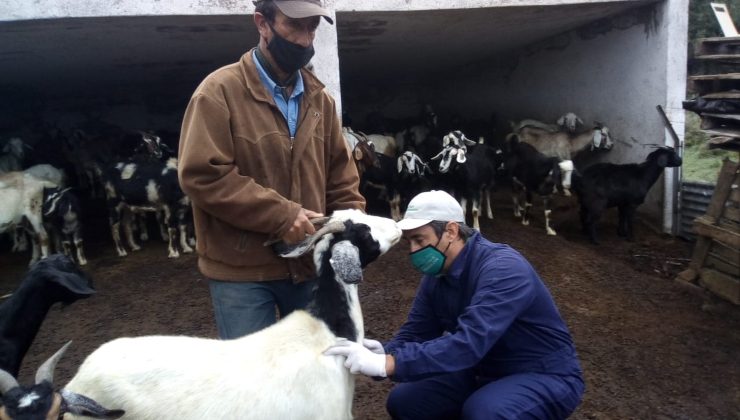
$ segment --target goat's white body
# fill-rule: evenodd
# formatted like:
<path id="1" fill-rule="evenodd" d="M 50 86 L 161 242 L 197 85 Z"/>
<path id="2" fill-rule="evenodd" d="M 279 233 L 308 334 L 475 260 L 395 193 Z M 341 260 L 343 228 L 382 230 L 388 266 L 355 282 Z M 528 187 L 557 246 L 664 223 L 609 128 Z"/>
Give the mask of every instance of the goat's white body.
<path id="1" fill-rule="evenodd" d="M 42 223 L 43 189 L 56 187 L 57 185 L 29 174 L 25 174 L 21 172 L 12 172 L 0 175 L 0 233 L 12 231 L 21 222 L 24 217 L 28 220 L 41 245 L 41 258 L 45 258 L 48 254 L 48 235 Z M 30 263 L 35 262 L 39 256 L 34 253 Z"/>
<path id="2" fill-rule="evenodd" d="M 117 339 L 102 346 L 87 358 L 66 389 L 92 398 L 102 405 L 126 410 L 125 419 L 152 420 L 175 419 L 181 420 L 228 419 L 298 419 L 315 420 L 351 418 L 354 378 L 343 365 L 344 358 L 323 355 L 323 351 L 336 342 L 336 337 L 324 323 L 304 311 L 296 311 L 279 322 L 259 332 L 234 340 L 219 340 L 180 336 L 156 336 Z"/>
<path id="3" fill-rule="evenodd" d="M 26 169 L 22 172 L 35 176 L 36 178 L 50 182 L 60 187 L 64 187 L 66 184 L 66 174 L 60 169 L 48 164 L 37 164 Z"/>

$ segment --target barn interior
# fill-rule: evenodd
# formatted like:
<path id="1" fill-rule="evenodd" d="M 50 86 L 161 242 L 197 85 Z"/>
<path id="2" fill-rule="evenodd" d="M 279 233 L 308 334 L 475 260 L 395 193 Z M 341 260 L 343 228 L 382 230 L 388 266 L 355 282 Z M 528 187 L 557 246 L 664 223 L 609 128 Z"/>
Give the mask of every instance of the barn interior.
<path id="1" fill-rule="evenodd" d="M 593 157 L 621 162 L 638 160 L 648 152 L 640 145 L 663 142 L 664 128 L 654 108 L 671 96 L 668 41 L 672 10 L 667 1 L 631 0 L 627 1 L 565 2 L 526 2 L 526 6 L 475 7 L 444 10 L 344 10 L 337 6 L 336 19 L 342 109 L 352 122 L 365 131 L 373 131 L 367 116 L 379 113 L 388 118 L 406 119 L 417 117 L 427 103 L 432 106 L 443 124 L 454 118 L 493 122 L 497 136 L 504 137 L 509 121 L 533 117 L 550 123 L 565 112 L 574 112 L 589 124 L 598 121 L 610 127 L 618 145 L 608 156 Z M 0 139 L 18 133 L 33 142 L 47 128 L 71 128 L 103 121 L 130 128 L 178 130 L 187 101 L 198 83 L 212 70 L 234 61 L 258 41 L 250 15 L 157 15 L 23 20 L 0 22 L 0 96 Z"/>

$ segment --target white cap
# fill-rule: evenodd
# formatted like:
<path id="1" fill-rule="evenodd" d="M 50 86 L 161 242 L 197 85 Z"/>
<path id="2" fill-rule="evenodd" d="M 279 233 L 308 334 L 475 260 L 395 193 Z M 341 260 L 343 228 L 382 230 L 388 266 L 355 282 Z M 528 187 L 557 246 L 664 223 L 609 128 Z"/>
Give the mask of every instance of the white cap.
<path id="1" fill-rule="evenodd" d="M 465 222 L 463 211 L 458 202 L 450 195 L 444 191 L 436 190 L 423 192 L 414 197 L 409 203 L 403 219 L 396 224 L 401 230 L 412 230 L 427 224 L 433 221 L 453 221 L 461 223 Z"/>

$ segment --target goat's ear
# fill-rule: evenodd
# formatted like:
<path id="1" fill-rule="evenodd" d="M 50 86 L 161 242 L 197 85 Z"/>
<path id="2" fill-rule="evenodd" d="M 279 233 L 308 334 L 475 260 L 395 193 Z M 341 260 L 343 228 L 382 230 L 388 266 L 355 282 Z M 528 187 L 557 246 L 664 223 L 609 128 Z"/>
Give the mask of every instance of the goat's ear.
<path id="1" fill-rule="evenodd" d="M 66 288 L 75 294 L 84 295 L 91 295 L 97 292 L 89 286 L 88 281 L 84 274 L 76 266 L 73 262 L 70 262 L 63 267 L 61 267 L 57 264 L 47 266 L 43 273 L 44 274 L 50 277 L 50 280 Z M 69 271 L 70 267 L 75 267 L 75 270 Z"/>
<path id="2" fill-rule="evenodd" d="M 349 241 L 344 240 L 337 243 L 331 248 L 331 255 L 329 262 L 335 273 L 337 279 L 347 284 L 354 284 L 359 283 L 362 279 L 362 272 L 359 249 Z"/>
<path id="3" fill-rule="evenodd" d="M 121 417 L 125 414 L 125 410 L 110 410 L 103 407 L 95 401 L 88 397 L 63 389 L 60 392 L 63 402 L 62 407 L 62 413 L 67 413 L 99 419 L 117 419 Z"/>

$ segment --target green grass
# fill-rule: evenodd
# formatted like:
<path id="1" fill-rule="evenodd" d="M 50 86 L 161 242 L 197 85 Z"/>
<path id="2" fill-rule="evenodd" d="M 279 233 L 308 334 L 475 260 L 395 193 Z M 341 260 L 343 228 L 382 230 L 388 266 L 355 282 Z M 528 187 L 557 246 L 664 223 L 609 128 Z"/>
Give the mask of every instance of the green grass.
<path id="1" fill-rule="evenodd" d="M 707 147 L 708 135 L 700 130 L 700 118 L 695 113 L 686 111 L 686 120 L 685 143 L 682 169 L 683 179 L 689 181 L 701 181 L 715 183 L 724 158 L 729 158 L 735 161 L 738 161 L 738 153 L 716 149 L 711 150 Z"/>

